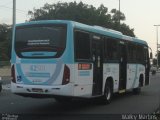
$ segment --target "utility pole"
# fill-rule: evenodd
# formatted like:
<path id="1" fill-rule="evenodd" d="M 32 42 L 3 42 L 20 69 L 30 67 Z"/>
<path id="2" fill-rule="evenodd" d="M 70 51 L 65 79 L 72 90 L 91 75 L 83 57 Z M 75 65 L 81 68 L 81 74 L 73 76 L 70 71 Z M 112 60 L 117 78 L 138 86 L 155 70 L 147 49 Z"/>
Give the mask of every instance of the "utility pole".
<path id="1" fill-rule="evenodd" d="M 159 46 L 158 41 L 158 28 L 160 25 L 153 25 L 156 27 L 156 31 L 157 41 L 157 69 L 159 67 L 158 62 L 159 61 L 158 58 L 158 50 Z"/>
<path id="2" fill-rule="evenodd" d="M 14 37 L 14 30 L 16 22 L 16 0 L 13 0 L 13 14 L 12 19 L 13 17 L 12 22 L 12 41 L 14 39 L 13 35 Z M 12 47 L 11 50 L 12 52 Z"/>
<path id="3" fill-rule="evenodd" d="M 16 0 L 13 0 L 13 29 L 16 23 Z"/>
<path id="4" fill-rule="evenodd" d="M 119 27 L 120 25 L 120 0 L 119 1 Z"/>

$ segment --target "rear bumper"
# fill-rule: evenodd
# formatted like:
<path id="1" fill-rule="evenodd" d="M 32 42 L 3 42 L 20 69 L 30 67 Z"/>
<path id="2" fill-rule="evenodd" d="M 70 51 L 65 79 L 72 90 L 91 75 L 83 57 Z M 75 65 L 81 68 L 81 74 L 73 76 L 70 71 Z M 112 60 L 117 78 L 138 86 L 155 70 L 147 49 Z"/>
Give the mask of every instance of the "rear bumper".
<path id="1" fill-rule="evenodd" d="M 47 98 L 57 96 L 73 96 L 73 84 L 70 83 L 66 85 L 49 86 L 39 85 L 29 85 L 19 84 L 11 83 L 11 92 L 15 94 L 27 97 L 44 98 L 42 97 Z"/>

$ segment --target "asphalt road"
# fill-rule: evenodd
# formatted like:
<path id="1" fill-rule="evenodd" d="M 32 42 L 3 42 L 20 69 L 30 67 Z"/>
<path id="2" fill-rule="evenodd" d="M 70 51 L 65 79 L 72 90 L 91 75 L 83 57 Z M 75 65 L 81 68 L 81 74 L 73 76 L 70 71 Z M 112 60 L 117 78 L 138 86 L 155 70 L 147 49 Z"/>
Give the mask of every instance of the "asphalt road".
<path id="1" fill-rule="evenodd" d="M 108 115 L 107 117 L 111 118 L 112 120 L 112 117 L 118 115 L 119 118 L 121 113 L 121 118 L 123 114 L 149 114 L 154 112 L 160 105 L 160 73 L 155 74 L 157 75 L 151 75 L 151 82 L 149 86 L 142 87 L 142 91 L 140 95 L 133 95 L 132 92 L 128 92 L 124 94 L 120 95 L 114 95 L 114 97 L 110 105 L 101 105 L 96 102 L 98 101 L 93 99 L 85 100 L 75 100 L 71 103 L 66 104 L 62 104 L 57 102 L 52 98 L 46 99 L 40 99 L 26 98 L 12 94 L 10 91 L 9 79 L 7 79 L 3 80 L 3 89 L 1 93 L 0 94 L 0 112 L 1 114 L 0 119 L 2 118 L 9 117 L 14 118 L 19 117 L 19 120 L 23 115 L 25 118 L 29 116 L 29 117 L 33 118 L 38 116 L 38 119 L 45 117 L 44 119 L 48 118 L 55 117 L 59 119 L 62 119 L 67 116 L 76 116 L 74 117 L 80 116 L 84 118 L 88 115 L 91 117 L 92 115 L 92 119 L 96 119 L 96 114 L 98 118 L 100 114 L 103 119 L 102 115 Z M 106 119 L 106 116 L 104 116 L 104 119 Z M 20 116 L 15 116 L 18 115 Z M 29 119 L 31 118 L 26 118 Z"/>

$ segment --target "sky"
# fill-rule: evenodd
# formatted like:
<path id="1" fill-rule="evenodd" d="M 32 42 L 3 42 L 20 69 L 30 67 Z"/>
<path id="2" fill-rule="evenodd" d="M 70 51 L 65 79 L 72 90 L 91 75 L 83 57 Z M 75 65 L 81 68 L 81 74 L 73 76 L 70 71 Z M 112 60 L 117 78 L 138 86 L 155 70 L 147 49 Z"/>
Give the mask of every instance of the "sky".
<path id="1" fill-rule="evenodd" d="M 120 0 L 121 10 L 125 15 L 126 19 L 124 22 L 132 28 L 134 28 L 134 32 L 136 36 L 137 37 L 146 41 L 152 49 L 154 55 L 155 55 L 157 48 L 157 43 L 156 28 L 154 25 L 160 24 L 160 0 Z M 16 23 L 20 23 L 24 22 L 30 18 L 31 17 L 27 15 L 28 11 L 29 10 L 33 10 L 33 8 L 38 8 L 42 7 L 46 3 L 53 4 L 51 3 L 64 2 L 70 2 L 75 1 L 79 2 L 81 1 L 84 3 L 98 7 L 102 4 L 109 9 L 109 11 L 114 8 L 119 9 L 119 0 L 16 0 L 16 10 L 17 8 L 16 15 Z M 8 24 L 12 24 L 12 4 L 13 0 L 0 0 L 0 24 L 4 23 Z M 159 28 L 159 33 L 160 31 L 160 26 Z M 159 42 L 160 44 L 160 39 Z"/>

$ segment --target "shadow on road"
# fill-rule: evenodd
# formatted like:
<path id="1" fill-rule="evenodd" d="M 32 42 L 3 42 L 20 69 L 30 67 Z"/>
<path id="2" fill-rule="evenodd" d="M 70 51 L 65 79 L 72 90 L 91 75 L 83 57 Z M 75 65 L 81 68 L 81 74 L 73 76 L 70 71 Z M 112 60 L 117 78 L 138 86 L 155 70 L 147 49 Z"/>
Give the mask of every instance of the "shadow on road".
<path id="1" fill-rule="evenodd" d="M 51 101 L 48 103 L 31 108 L 30 106 L 30 111 L 34 111 L 34 113 L 41 114 L 46 114 L 44 113 L 51 114 L 75 114 L 73 113 L 77 114 L 82 112 L 85 111 L 91 110 L 98 107 L 102 107 L 106 106 L 104 107 L 110 106 L 110 103 L 109 105 L 105 105 L 101 104 L 99 99 L 95 98 L 97 99 L 75 99 L 71 101 L 73 102 L 66 102 L 62 103 L 58 102 L 53 99 L 53 100 L 52 104 Z M 111 104 L 117 101 L 125 99 L 129 97 L 132 97 L 133 95 L 133 93 L 132 92 L 128 92 L 126 93 L 119 95 L 121 94 L 114 94 Z"/>

